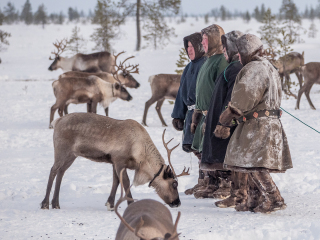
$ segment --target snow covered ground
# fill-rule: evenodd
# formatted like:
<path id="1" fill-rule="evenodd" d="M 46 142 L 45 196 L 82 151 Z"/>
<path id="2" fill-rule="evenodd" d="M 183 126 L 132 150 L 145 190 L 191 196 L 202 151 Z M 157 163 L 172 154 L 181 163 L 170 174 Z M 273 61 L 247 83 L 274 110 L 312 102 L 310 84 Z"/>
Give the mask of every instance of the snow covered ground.
<path id="1" fill-rule="evenodd" d="M 60 195 L 60 210 L 40 210 L 40 203 L 44 198 L 49 172 L 53 162 L 52 130 L 48 129 L 50 108 L 55 101 L 51 86 L 52 80 L 57 78 L 61 70 L 51 72 L 47 70 L 51 62 L 48 58 L 53 48 L 52 41 L 70 36 L 74 24 L 59 25 L 49 25 L 44 29 L 39 26 L 27 26 L 20 24 L 0 27 L 12 34 L 8 51 L 1 53 L 0 76 L 0 159 L 1 163 L 0 172 L 0 239 L 114 239 L 120 221 L 113 212 L 108 212 L 104 205 L 111 189 L 112 180 L 111 165 L 92 162 L 82 158 L 78 158 L 63 178 Z M 320 239 L 320 151 L 319 147 L 320 135 L 285 113 L 282 118 L 283 125 L 288 137 L 294 168 L 286 173 L 272 175 L 288 206 L 286 210 L 273 213 L 268 215 L 245 212 L 237 212 L 233 209 L 220 209 L 214 206 L 214 199 L 196 199 L 192 196 L 186 196 L 183 191 L 197 183 L 198 172 L 197 159 L 179 148 L 173 152 L 172 158 L 177 171 L 182 171 L 183 166 L 191 167 L 191 175 L 179 178 L 179 189 L 182 205 L 177 209 L 170 209 L 175 220 L 178 211 L 183 212 L 178 228 L 182 239 L 246 240 L 251 239 Z M 110 106 L 110 116 L 117 119 L 131 118 L 141 123 L 145 103 L 151 95 L 148 76 L 159 73 L 173 73 L 176 68 L 175 63 L 178 58 L 179 49 L 183 46 L 182 37 L 206 27 L 203 19 L 196 20 L 189 18 L 186 23 L 176 25 L 173 20 L 170 24 L 176 28 L 177 37 L 172 39 L 168 46 L 160 50 L 145 49 L 135 53 L 135 21 L 129 21 L 123 28 L 123 34 L 120 40 L 115 41 L 113 45 L 116 52 L 126 50 L 126 56 L 136 56 L 131 63 L 140 63 L 140 74 L 135 77 L 141 84 L 140 89 L 128 89 L 134 99 L 130 102 L 118 100 Z M 301 110 L 294 110 L 295 99 L 283 99 L 281 107 L 320 131 L 320 85 L 315 85 L 310 95 L 317 110 L 311 110 L 304 95 L 301 101 Z M 157 147 L 166 160 L 166 153 L 161 140 L 163 130 L 153 105 L 149 110 L 146 128 Z M 294 50 L 300 52 L 305 51 L 305 62 L 320 61 L 320 35 L 315 39 L 311 39 L 304 36 L 305 43 L 294 46 Z M 226 31 L 237 30 L 254 33 L 258 30 L 259 24 L 253 20 L 247 25 L 241 19 L 223 22 L 218 22 Z M 181 133 L 173 129 L 170 116 L 173 106 L 166 101 L 161 111 L 168 125 L 166 135 L 167 139 L 174 137 L 172 145 L 181 141 Z M 134 199 L 150 198 L 163 201 L 150 189 L 146 185 L 132 188 Z M 96 25 L 79 25 L 84 37 L 88 39 Z M 85 111 L 85 105 L 71 105 L 68 112 Z M 95 44 L 88 42 L 87 50 L 89 53 Z M 310 22 L 305 20 L 304 27 L 309 28 Z M 100 106 L 98 113 L 103 115 L 103 110 Z M 123 202 L 120 212 L 127 206 Z"/>

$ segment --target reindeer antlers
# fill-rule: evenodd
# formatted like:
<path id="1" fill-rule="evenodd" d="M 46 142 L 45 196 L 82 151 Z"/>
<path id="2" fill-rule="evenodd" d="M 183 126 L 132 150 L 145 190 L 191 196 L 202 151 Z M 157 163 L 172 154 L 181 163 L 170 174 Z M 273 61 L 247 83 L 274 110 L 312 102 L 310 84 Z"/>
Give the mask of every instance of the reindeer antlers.
<path id="1" fill-rule="evenodd" d="M 49 60 L 53 60 L 58 57 L 59 57 L 59 56 L 65 49 L 67 45 L 67 39 L 65 38 L 60 41 L 56 40 L 56 42 L 52 44 L 57 48 L 57 52 L 54 51 L 50 53 L 53 54 L 55 55 L 55 58 L 51 58 L 51 57 L 50 55 Z"/>
<path id="2" fill-rule="evenodd" d="M 120 61 L 118 66 L 117 64 L 117 60 L 118 56 L 126 52 L 123 51 L 114 56 L 115 58 L 115 65 L 114 65 L 117 69 L 116 71 L 112 73 L 114 78 L 121 84 L 121 83 L 117 75 L 118 75 L 118 73 L 121 69 L 123 72 L 130 73 L 135 73 L 139 74 L 139 67 L 138 69 L 139 64 L 135 65 L 131 65 L 129 64 L 128 66 L 124 66 L 124 63 L 128 60 L 134 58 L 134 56 L 132 56 L 127 58 L 122 62 Z"/>
<path id="3" fill-rule="evenodd" d="M 176 145 L 176 146 L 171 149 L 168 149 L 168 145 L 173 139 L 173 138 L 166 143 L 165 144 L 164 137 L 166 129 L 164 129 L 162 137 L 162 139 L 165 149 L 166 147 L 168 157 L 168 161 L 173 173 L 174 177 L 177 178 L 184 175 L 190 175 L 189 172 L 189 167 L 187 171 L 186 170 L 185 172 L 186 168 L 185 166 L 184 169 L 182 173 L 178 175 L 177 176 L 174 170 L 173 165 L 172 166 L 170 156 L 172 151 L 179 146 L 180 143 Z"/>

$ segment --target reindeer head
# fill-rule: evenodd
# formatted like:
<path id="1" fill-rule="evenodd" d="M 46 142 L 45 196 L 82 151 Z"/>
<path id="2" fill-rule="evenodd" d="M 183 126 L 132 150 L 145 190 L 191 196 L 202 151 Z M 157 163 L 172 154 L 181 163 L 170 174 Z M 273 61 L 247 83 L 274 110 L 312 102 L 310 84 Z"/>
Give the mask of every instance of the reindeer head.
<path id="1" fill-rule="evenodd" d="M 116 97 L 117 97 L 123 100 L 128 101 L 132 100 L 132 97 L 126 89 L 126 88 L 121 85 L 118 83 L 114 83 L 113 86 L 113 96 Z"/>
<path id="2" fill-rule="evenodd" d="M 134 56 L 129 57 L 122 62 L 120 61 L 119 65 L 117 65 L 117 60 L 118 56 L 124 53 L 124 52 L 125 51 L 121 52 L 118 55 L 114 55 L 115 59 L 115 67 L 116 69 L 114 73 L 113 72 L 113 77 L 119 82 L 127 87 L 132 88 L 138 88 L 140 85 L 136 80 L 131 74 L 131 73 L 135 73 L 139 74 L 139 70 L 138 68 L 139 64 L 135 65 L 128 65 L 124 66 L 124 63 L 129 59 L 134 58 Z"/>
<path id="3" fill-rule="evenodd" d="M 57 51 L 50 52 L 56 57 L 52 58 L 50 55 L 49 60 L 54 60 L 54 62 L 50 65 L 51 66 L 47 69 L 51 71 L 56 70 L 61 67 L 60 66 L 59 63 L 61 59 L 60 60 L 60 55 L 65 49 L 67 45 L 67 39 L 65 38 L 60 41 L 56 40 L 56 42 L 52 44 L 56 47 Z"/>
<path id="4" fill-rule="evenodd" d="M 181 214 L 179 210 L 173 229 L 167 230 L 169 231 L 163 235 L 165 236 L 155 236 L 151 238 L 146 237 L 141 231 L 144 227 L 144 222 L 141 215 L 139 223 L 137 224 L 135 228 L 134 228 L 127 222 L 125 218 L 120 215 L 118 211 L 118 208 L 121 203 L 126 200 L 132 201 L 133 199 L 127 197 L 127 195 L 130 189 L 129 188 L 123 197 L 123 183 L 122 179 L 123 171 L 126 169 L 122 169 L 120 173 L 120 174 L 121 196 L 115 206 L 115 212 L 125 227 L 141 240 L 179 240 L 179 235 L 181 235 L 177 233 L 177 227 Z M 134 207 L 130 204 L 126 211 L 126 219 L 127 218 L 132 219 L 130 220 L 135 219 L 135 215 L 131 215 L 135 212 L 130 212 L 131 208 L 129 211 L 130 206 Z M 144 209 L 140 209 L 141 211 L 145 211 L 147 214 L 150 209 L 150 205 L 144 205 Z M 150 224 L 146 224 L 147 230 L 147 231 L 152 232 L 152 228 Z M 152 215 L 149 215 L 149 220 L 150 218 L 152 222 Z M 145 200 L 148 201 L 155 201 L 153 200 Z M 128 214 L 127 210 L 129 210 Z M 171 220 L 171 215 L 170 218 Z"/>
<path id="5" fill-rule="evenodd" d="M 173 138 L 166 143 L 165 143 L 164 139 L 165 131 L 167 130 L 164 130 L 162 137 L 163 144 L 167 151 L 169 165 L 167 166 L 163 165 L 163 169 L 161 169 L 159 176 L 160 177 L 155 176 L 154 181 L 150 182 L 149 186 L 152 184 L 159 196 L 171 207 L 179 207 L 181 204 L 179 197 L 178 188 L 178 177 L 185 175 L 189 175 L 189 169 L 185 172 L 186 168 L 184 168 L 183 172 L 177 176 L 171 163 L 170 155 L 171 156 L 172 151 L 179 146 L 179 144 L 172 148 L 173 149 L 168 149 L 168 145 L 173 139 Z"/>

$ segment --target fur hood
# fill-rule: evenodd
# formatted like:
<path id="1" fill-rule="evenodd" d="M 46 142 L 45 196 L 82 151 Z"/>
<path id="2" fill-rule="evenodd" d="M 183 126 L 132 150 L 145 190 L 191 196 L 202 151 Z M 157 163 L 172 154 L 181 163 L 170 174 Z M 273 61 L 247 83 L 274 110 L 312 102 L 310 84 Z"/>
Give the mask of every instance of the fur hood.
<path id="1" fill-rule="evenodd" d="M 233 31 L 221 36 L 221 40 L 223 47 L 225 47 L 227 52 L 228 58 L 228 63 L 239 60 L 238 54 L 237 56 L 238 50 L 236 44 L 236 40 L 245 34 L 239 31 Z"/>
<path id="2" fill-rule="evenodd" d="M 209 57 L 215 54 L 221 54 L 223 53 L 222 49 L 223 49 L 221 40 L 221 36 L 225 34 L 223 28 L 216 24 L 213 24 L 201 30 L 201 35 L 206 34 L 208 37 L 208 51 L 205 55 Z"/>
<path id="3" fill-rule="evenodd" d="M 240 55 L 242 64 L 244 66 L 250 62 L 255 60 L 257 56 L 262 56 L 263 46 L 263 44 L 261 40 L 256 36 L 252 34 L 245 34 L 240 37 L 241 38 L 236 39 L 236 45 Z"/>
<path id="4" fill-rule="evenodd" d="M 197 32 L 183 38 L 184 46 L 187 53 L 188 55 L 188 42 L 190 41 L 193 47 L 194 47 L 195 55 L 195 59 L 191 61 L 195 61 L 199 59 L 205 54 L 202 43 L 202 37 L 200 32 Z"/>

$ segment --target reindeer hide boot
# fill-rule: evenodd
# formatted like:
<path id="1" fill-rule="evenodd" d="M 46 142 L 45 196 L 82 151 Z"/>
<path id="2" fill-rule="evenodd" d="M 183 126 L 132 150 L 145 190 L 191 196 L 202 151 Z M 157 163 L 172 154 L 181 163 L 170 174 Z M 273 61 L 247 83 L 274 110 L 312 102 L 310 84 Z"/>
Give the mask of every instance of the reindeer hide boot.
<path id="1" fill-rule="evenodd" d="M 262 195 L 260 191 L 257 187 L 252 178 L 252 176 L 250 173 L 248 176 L 248 184 L 249 188 L 248 193 L 247 208 L 248 206 L 249 210 L 253 212 L 253 209 L 257 207 L 261 202 L 262 204 L 263 199 Z"/>
<path id="2" fill-rule="evenodd" d="M 280 193 L 277 187 L 273 181 L 271 176 L 270 176 L 269 172 L 254 172 L 250 174 L 252 174 L 252 178 L 254 182 L 259 189 L 262 195 L 262 201 L 258 206 L 253 209 L 254 212 L 269 213 L 278 210 L 282 210 L 286 208 L 286 204 L 284 203 L 284 199 L 282 198 Z"/>
<path id="3" fill-rule="evenodd" d="M 218 182 L 218 189 L 211 194 L 211 198 L 215 198 L 224 199 L 228 198 L 231 194 L 231 184 L 232 172 L 230 171 L 221 171 L 217 170 L 219 171 L 215 171 L 218 176 L 219 181 Z"/>
<path id="4" fill-rule="evenodd" d="M 202 188 L 206 188 L 205 179 L 204 181 L 205 176 L 204 172 L 199 168 L 199 174 L 198 183 L 192 188 L 186 190 L 185 193 L 187 195 L 191 195 L 195 193 L 198 189 Z"/>
<path id="5" fill-rule="evenodd" d="M 205 188 L 200 188 L 194 193 L 194 197 L 197 198 L 213 198 L 213 195 L 212 195 L 219 187 L 219 178 L 220 177 L 216 176 L 215 171 L 213 172 L 209 172 L 205 171 L 206 176 L 205 177 L 205 184 L 206 184 Z"/>
<path id="6" fill-rule="evenodd" d="M 232 170 L 231 177 L 231 185 L 230 196 L 223 200 L 215 202 L 215 204 L 217 207 L 224 208 L 232 208 L 236 206 L 236 193 L 239 188 L 238 179 L 238 173 L 233 171 Z"/>
<path id="7" fill-rule="evenodd" d="M 237 185 L 238 189 L 236 190 L 235 191 L 236 199 L 236 203 L 235 210 L 238 211 L 249 211 L 249 209 L 247 205 L 248 199 L 248 173 L 237 172 Z"/>

